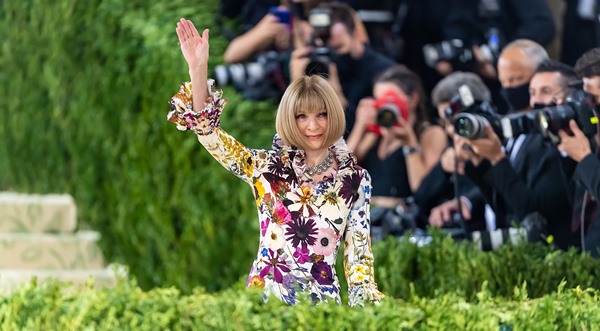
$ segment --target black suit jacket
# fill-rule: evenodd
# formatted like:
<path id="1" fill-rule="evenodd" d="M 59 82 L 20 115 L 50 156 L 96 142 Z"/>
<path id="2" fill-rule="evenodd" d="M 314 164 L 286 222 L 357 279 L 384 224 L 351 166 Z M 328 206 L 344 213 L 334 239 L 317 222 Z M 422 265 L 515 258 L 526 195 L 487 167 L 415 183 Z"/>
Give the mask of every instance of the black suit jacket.
<path id="1" fill-rule="evenodd" d="M 518 223 L 529 214 L 538 212 L 546 218 L 548 233 L 554 236 L 556 246 L 564 249 L 571 246 L 579 247 L 580 242 L 579 237 L 576 233 L 572 233 L 570 228 L 572 207 L 570 201 L 567 177 L 562 168 L 561 157 L 556 147 L 545 141 L 540 134 L 534 133 L 526 135 L 525 139 L 512 164 L 507 157 L 493 166 L 488 162 L 482 162 L 477 168 L 468 163 L 466 170 L 467 174 L 480 188 L 496 213 L 498 226 L 509 226 L 514 222 Z"/>
<path id="2" fill-rule="evenodd" d="M 595 215 L 593 219 L 585 219 L 585 250 L 590 252 L 595 257 L 600 256 L 600 212 L 598 204 L 600 200 L 600 161 L 596 155 L 590 154 L 579 162 L 576 167 L 573 176 L 573 181 L 575 185 L 575 211 L 574 215 L 577 217 L 572 221 L 577 222 L 581 215 L 581 211 L 585 202 L 586 192 L 592 196 L 595 201 L 596 207 Z M 579 229 L 580 224 L 573 224 L 572 228 Z M 591 205 L 587 208 L 593 208 Z"/>
<path id="3" fill-rule="evenodd" d="M 445 172 L 439 161 L 423 179 L 418 189 L 413 195 L 414 201 L 419 206 L 420 226 L 424 227 L 428 225 L 428 219 L 431 209 L 448 200 L 455 198 L 455 192 L 462 196 L 466 196 L 471 202 L 473 207 L 471 211 L 472 219 L 466 224 L 469 231 L 481 230 L 485 230 L 486 226 L 484 215 L 484 207 L 485 203 L 478 188 L 466 177 Z"/>

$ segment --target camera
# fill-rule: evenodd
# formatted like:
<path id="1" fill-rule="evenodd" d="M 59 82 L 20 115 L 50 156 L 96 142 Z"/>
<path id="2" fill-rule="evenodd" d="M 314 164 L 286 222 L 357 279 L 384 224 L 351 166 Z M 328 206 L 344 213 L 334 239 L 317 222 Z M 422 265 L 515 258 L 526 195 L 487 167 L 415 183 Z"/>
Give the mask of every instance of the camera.
<path id="1" fill-rule="evenodd" d="M 486 137 L 486 131 L 485 127 L 489 124 L 500 139 L 504 141 L 516 136 L 533 132 L 537 130 L 537 120 L 534 112 L 528 112 L 513 114 L 506 116 L 501 116 L 497 114 L 492 104 L 488 102 L 481 102 L 474 99 L 468 85 L 462 85 L 459 89 L 458 94 L 453 97 L 445 113 L 450 120 L 457 134 L 469 139 L 476 139 Z"/>
<path id="2" fill-rule="evenodd" d="M 226 65 L 217 65 L 214 70 L 214 75 L 217 85 L 225 86 L 228 85 L 233 86 L 242 93 L 245 98 L 253 100 L 262 100 L 280 97 L 281 92 L 276 80 L 283 80 L 283 76 L 289 53 L 279 53 L 275 51 L 269 51 L 258 55 L 255 62 L 243 63 L 238 63 Z M 277 79 L 277 73 L 282 73 Z"/>
<path id="3" fill-rule="evenodd" d="M 308 56 L 309 62 L 305 69 L 305 75 L 319 74 L 317 75 L 329 75 L 329 65 L 334 54 L 333 50 L 327 46 L 330 38 L 331 16 L 331 9 L 323 7 L 316 7 L 311 10 L 308 17 L 309 22 L 313 28 L 314 32 L 310 44 L 315 49 Z"/>
<path id="4" fill-rule="evenodd" d="M 472 71 L 477 63 L 475 56 L 472 50 L 473 44 L 468 45 L 459 39 L 452 39 L 436 43 L 426 44 L 423 48 L 423 53 L 426 64 L 433 69 L 437 63 L 441 61 L 446 61 L 450 62 L 455 70 L 468 71 Z M 479 47 L 485 59 L 493 63 L 498 59 L 501 43 L 499 30 L 496 28 L 490 28 L 485 34 L 485 43 L 480 44 Z"/>
<path id="5" fill-rule="evenodd" d="M 399 118 L 403 118 L 407 123 L 409 116 L 409 108 L 408 103 L 405 97 L 391 90 L 388 90 L 381 96 L 375 100 L 375 107 L 377 110 L 377 125 L 384 127 L 390 127 L 397 124 L 399 122 Z"/>
<path id="6" fill-rule="evenodd" d="M 537 110 L 536 115 L 536 120 L 539 131 L 547 138 L 551 139 L 555 143 L 559 141 L 558 131 L 563 130 L 569 134 L 572 134 L 569 125 L 569 120 L 575 120 L 578 126 L 589 139 L 597 132 L 598 118 L 595 109 L 594 97 L 580 89 L 576 89 L 571 94 L 567 96 L 564 104 L 551 107 L 547 107 Z"/>

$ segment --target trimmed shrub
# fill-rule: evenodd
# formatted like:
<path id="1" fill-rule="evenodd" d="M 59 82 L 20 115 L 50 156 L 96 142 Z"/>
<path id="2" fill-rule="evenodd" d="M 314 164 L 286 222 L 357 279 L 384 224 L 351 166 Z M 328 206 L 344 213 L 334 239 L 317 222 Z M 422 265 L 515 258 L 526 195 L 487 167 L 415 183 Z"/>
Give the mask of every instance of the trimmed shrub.
<path id="1" fill-rule="evenodd" d="M 0 298 L 0 327 L 4 330 L 190 330 L 414 330 L 596 330 L 600 324 L 599 294 L 598 290 L 566 289 L 561 286 L 553 293 L 537 299 L 529 299 L 525 289 L 514 289 L 515 295 L 510 301 L 492 296 L 485 286 L 476 294 L 477 302 L 470 303 L 457 294 L 449 293 L 436 298 L 424 298 L 413 294 L 406 300 L 386 298 L 378 305 L 351 308 L 333 303 L 324 303 L 314 306 L 307 300 L 295 306 L 287 306 L 274 298 L 265 303 L 261 302 L 261 291 L 237 287 L 217 293 L 210 294 L 199 288 L 187 296 L 174 288 L 156 288 L 146 292 L 133 284 L 122 283 L 117 289 L 94 290 L 92 286 L 76 291 L 57 283 L 46 283 L 39 287 L 34 282 L 7 297 Z"/>

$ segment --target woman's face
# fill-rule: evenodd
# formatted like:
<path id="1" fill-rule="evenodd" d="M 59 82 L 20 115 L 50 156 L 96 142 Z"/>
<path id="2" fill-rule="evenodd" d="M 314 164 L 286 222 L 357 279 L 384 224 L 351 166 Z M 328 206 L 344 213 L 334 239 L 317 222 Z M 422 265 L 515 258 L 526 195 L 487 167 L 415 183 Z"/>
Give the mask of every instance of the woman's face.
<path id="1" fill-rule="evenodd" d="M 304 136 L 308 150 L 316 151 L 325 148 L 324 144 L 328 127 L 328 118 L 326 110 L 322 110 L 310 111 L 302 110 L 298 111 L 295 116 L 297 126 L 300 132 L 300 134 Z"/>
<path id="2" fill-rule="evenodd" d="M 391 90 L 400 95 L 404 97 L 408 100 L 412 110 L 412 105 L 410 97 L 406 95 L 406 94 L 399 86 L 394 83 L 390 82 L 381 82 L 383 83 L 378 83 L 374 85 L 373 90 L 373 95 L 376 99 L 380 97 L 386 92 L 390 90 Z"/>

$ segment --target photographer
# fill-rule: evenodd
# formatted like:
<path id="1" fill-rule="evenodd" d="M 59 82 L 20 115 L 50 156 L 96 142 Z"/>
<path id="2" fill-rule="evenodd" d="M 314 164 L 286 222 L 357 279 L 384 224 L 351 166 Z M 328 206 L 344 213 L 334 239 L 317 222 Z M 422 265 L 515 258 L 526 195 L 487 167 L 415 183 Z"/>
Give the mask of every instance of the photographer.
<path id="1" fill-rule="evenodd" d="M 269 50 L 274 50 L 280 52 L 285 51 L 289 51 L 291 46 L 291 19 L 287 6 L 279 5 L 279 1 L 264 1 L 259 3 L 265 4 L 265 14 L 256 25 L 254 25 L 245 32 L 234 38 L 228 45 L 223 58 L 226 63 L 239 63 L 249 60 L 260 53 Z M 277 15 L 275 8 L 284 13 L 287 12 L 287 20 L 282 20 L 282 16 Z M 270 12 L 268 8 L 273 8 Z"/>
<path id="2" fill-rule="evenodd" d="M 577 81 L 577 76 L 575 71 L 572 67 L 560 62 L 552 60 L 546 60 L 539 65 L 531 79 L 529 85 L 529 93 L 530 97 L 529 101 L 531 109 L 539 109 L 544 107 L 560 105 L 564 103 L 565 99 L 573 90 L 571 83 Z"/>
<path id="3" fill-rule="evenodd" d="M 226 29 L 220 21 L 220 15 L 232 18 L 238 18 L 244 30 L 241 34 L 234 36 L 228 31 L 230 41 L 223 57 L 225 64 L 216 66 L 214 70 L 214 77 L 218 86 L 232 85 L 243 94 L 244 98 L 252 100 L 279 99 L 289 83 L 289 76 L 287 69 L 292 43 L 292 26 L 293 15 L 286 5 L 288 1 L 258 0 L 243 2 L 229 0 L 221 2 L 221 10 L 216 19 L 218 28 L 225 34 Z"/>
<path id="4" fill-rule="evenodd" d="M 485 127 L 485 133 L 476 138 L 470 139 L 456 135 L 454 140 L 456 152 L 459 157 L 469 161 L 465 166 L 465 174 L 474 181 L 484 194 L 496 213 L 499 228 L 509 226 L 514 222 L 518 223 L 533 213 L 538 213 L 546 219 L 546 229 L 548 234 L 553 236 L 554 244 L 563 249 L 574 246 L 579 247 L 579 237 L 571 232 L 568 220 L 571 212 L 567 187 L 567 177 L 562 169 L 561 157 L 556 148 L 547 142 L 541 133 L 533 132 L 519 135 L 517 139 L 511 139 L 504 150 L 497 129 L 488 123 Z M 550 236 L 546 240 L 551 242 Z"/>
<path id="5" fill-rule="evenodd" d="M 575 186 L 573 205 L 572 230 L 579 230 L 582 235 L 582 250 L 589 251 L 591 255 L 596 257 L 600 256 L 600 214 L 598 210 L 598 203 L 600 196 L 600 164 L 598 147 L 600 138 L 598 132 L 592 139 L 581 130 L 575 120 L 570 120 L 568 129 L 559 131 L 560 139 L 559 149 L 577 163 L 572 179 Z M 594 48 L 585 53 L 578 59 L 575 69 L 583 79 L 584 83 L 583 87 L 585 91 L 593 95 L 596 99 L 596 105 L 600 99 L 600 48 Z"/>
<path id="6" fill-rule="evenodd" d="M 483 102 L 491 102 L 491 95 L 489 90 L 478 75 L 470 72 L 463 72 L 457 71 L 447 76 L 436 85 L 432 93 L 432 101 L 438 110 L 438 114 L 449 138 L 449 145 L 443 153 L 440 160 L 432 169 L 423 180 L 421 185 L 414 195 L 415 202 L 419 207 L 421 217 L 431 226 L 440 227 L 466 227 L 465 231 L 486 230 L 485 202 L 478 188 L 466 177 L 460 174 L 461 170 L 456 168 L 457 164 L 452 139 L 454 132 L 454 128 L 446 113 L 451 106 L 452 101 L 458 93 L 461 86 L 468 86 L 475 100 Z M 465 224 L 457 224 L 455 217 L 460 209 Z M 487 218 L 493 224 L 493 214 Z M 461 196 L 460 200 L 456 199 L 457 194 Z M 463 206 L 458 206 L 459 201 Z"/>
<path id="7" fill-rule="evenodd" d="M 528 111 L 530 107 L 529 83 L 537 67 L 548 58 L 547 52 L 538 44 L 530 40 L 521 39 L 512 42 L 503 49 L 498 61 L 497 68 L 502 89 L 502 94 L 506 101 L 511 107 L 511 112 L 516 113 Z M 458 200 L 451 200 L 436 207 L 429 218 L 430 224 L 439 226 L 451 220 L 450 217 L 459 210 Z M 461 210 L 465 219 L 470 218 L 470 214 L 483 209 L 486 203 L 478 198 L 478 194 L 472 193 L 468 204 L 466 199 L 462 199 Z M 504 142 L 509 143 L 515 156 L 520 154 L 519 150 L 523 143 L 525 136 L 523 135 Z M 486 217 L 491 228 L 496 218 L 490 208 L 486 208 Z M 511 225 L 505 221 L 501 215 L 497 225 L 502 228 Z M 460 161 L 459 170 L 464 173 L 464 162 Z M 488 101 L 477 96 L 477 101 Z M 495 211 L 498 207 L 488 203 Z M 445 118 L 446 114 L 441 113 L 441 118 Z M 499 214 L 506 214 L 503 209 Z"/>
<path id="8" fill-rule="evenodd" d="M 494 103 L 503 114 L 506 107 L 504 100 L 499 94 L 500 88 L 496 79 L 498 75 L 495 67 L 499 52 L 509 43 L 519 39 L 526 39 L 531 40 L 541 45 L 546 45 L 551 42 L 555 34 L 555 26 L 553 16 L 546 0 L 450 0 L 450 8 L 443 25 L 444 38 L 448 45 L 457 43 L 461 45 L 452 58 L 439 60 L 435 65 L 435 69 L 442 75 L 446 75 L 455 70 L 472 71 L 481 76 L 492 93 L 492 99 Z"/>
<path id="9" fill-rule="evenodd" d="M 354 151 L 360 165 L 367 169 L 371 175 L 373 188 L 372 204 L 377 207 L 372 209 L 374 228 L 382 217 L 375 217 L 382 212 L 377 209 L 393 210 L 400 206 L 402 216 L 408 216 L 410 204 L 407 200 L 419 187 L 422 179 L 437 162 L 447 143 L 447 139 L 442 128 L 432 123 L 428 116 L 426 100 L 421 81 L 416 74 L 403 65 L 396 65 L 386 70 L 376 79 L 373 89 L 373 98 L 363 98 L 359 103 L 356 122 L 347 141 L 350 149 Z M 413 228 L 415 219 L 411 219 Z M 399 228 L 396 232 L 402 232 Z M 398 235 L 403 233 L 392 233 Z"/>
<path id="10" fill-rule="evenodd" d="M 356 108 L 360 99 L 371 95 L 374 79 L 378 73 L 395 64 L 392 60 L 381 54 L 374 51 L 364 40 L 363 31 L 357 28 L 353 9 L 347 5 L 342 3 L 333 2 L 320 5 L 312 9 L 308 18 L 313 31 L 310 40 L 305 40 L 305 46 L 297 48 L 292 54 L 290 64 L 290 74 L 292 80 L 306 74 L 325 74 L 332 85 L 336 89 L 341 100 L 346 106 L 346 137 L 354 125 Z"/>

